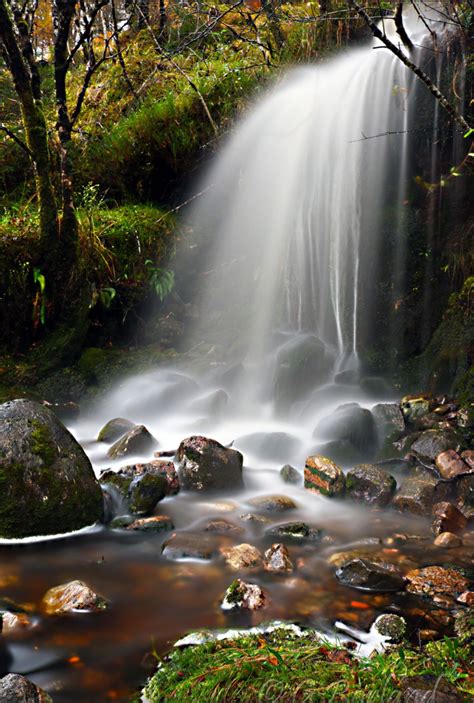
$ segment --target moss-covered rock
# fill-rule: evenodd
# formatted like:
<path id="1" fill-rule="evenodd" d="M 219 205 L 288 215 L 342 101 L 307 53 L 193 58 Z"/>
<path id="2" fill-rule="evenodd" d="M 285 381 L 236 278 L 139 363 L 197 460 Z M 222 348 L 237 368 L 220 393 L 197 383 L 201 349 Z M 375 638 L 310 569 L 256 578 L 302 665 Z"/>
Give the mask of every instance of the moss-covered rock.
<path id="1" fill-rule="evenodd" d="M 80 446 L 51 410 L 33 401 L 17 400 L 0 405 L 0 536 L 11 538 L 62 533 L 85 527 L 101 519 L 103 510 L 103 496 L 89 460 Z"/>

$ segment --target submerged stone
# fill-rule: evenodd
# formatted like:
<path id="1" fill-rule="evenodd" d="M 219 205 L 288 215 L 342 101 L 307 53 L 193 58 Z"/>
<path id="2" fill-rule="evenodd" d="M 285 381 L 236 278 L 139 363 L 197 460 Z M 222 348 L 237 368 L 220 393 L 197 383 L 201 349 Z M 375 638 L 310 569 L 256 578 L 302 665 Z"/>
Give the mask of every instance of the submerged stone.
<path id="1" fill-rule="evenodd" d="M 305 481 L 304 485 L 306 489 L 312 492 L 319 493 L 328 497 L 338 497 L 343 495 L 345 488 L 345 477 L 341 468 L 331 460 L 321 455 L 315 455 L 307 458 L 305 465 L 304 476 Z"/>
<path id="2" fill-rule="evenodd" d="M 184 489 L 193 491 L 234 490 L 243 488 L 242 470 L 243 458 L 241 453 L 233 449 L 225 447 L 215 440 L 200 436 L 191 436 L 181 442 L 177 452 L 177 458 L 179 462 L 178 472 L 181 484 Z"/>
<path id="3" fill-rule="evenodd" d="M 6 538 L 18 538 L 30 536 L 63 533 L 79 529 L 97 522 L 103 516 L 103 495 L 89 460 L 81 447 L 51 410 L 33 401 L 25 400 L 16 400 L 0 405 L 0 536 Z"/>
<path id="4" fill-rule="evenodd" d="M 111 446 L 108 451 L 108 456 L 113 459 L 119 458 L 128 455 L 137 455 L 151 453 L 158 444 L 157 440 L 154 438 L 144 425 L 137 425 L 128 431 Z"/>
<path id="5" fill-rule="evenodd" d="M 164 557 L 171 560 L 190 559 L 209 561 L 218 554 L 218 541 L 210 535 L 205 535 L 197 533 L 183 533 L 175 533 L 162 545 L 162 553 Z"/>
<path id="6" fill-rule="evenodd" d="M 42 609 L 49 615 L 55 615 L 80 611 L 87 612 L 103 610 L 107 607 L 107 601 L 101 596 L 96 593 L 86 584 L 80 580 L 76 580 L 71 582 L 59 585 L 48 590 L 44 596 L 41 603 Z"/>
<path id="7" fill-rule="evenodd" d="M 266 530 L 265 534 L 276 536 L 282 538 L 287 538 L 299 540 L 306 539 L 317 541 L 321 539 L 323 533 L 322 529 L 312 528 L 307 524 L 303 522 L 290 522 L 281 524 L 274 525 Z"/>
<path id="8" fill-rule="evenodd" d="M 359 590 L 379 592 L 387 592 L 398 591 L 404 588 L 405 580 L 401 574 L 395 570 L 367 560 L 358 558 L 346 563 L 336 570 L 336 578 L 342 584 Z"/>
<path id="9" fill-rule="evenodd" d="M 396 489 L 396 480 L 389 474 L 375 465 L 367 464 L 363 464 L 355 467 L 346 474 L 346 494 L 352 499 L 381 506 L 387 505 L 390 501 Z"/>
<path id="10" fill-rule="evenodd" d="M 423 568 L 410 571 L 405 575 L 408 581 L 407 590 L 411 593 L 432 598 L 439 594 L 445 595 L 456 598 L 469 587 L 469 581 L 460 572 L 454 569 L 437 566 L 428 566 Z"/>
<path id="11" fill-rule="evenodd" d="M 163 515 L 157 515 L 159 516 L 154 516 L 135 520 L 125 527 L 126 529 L 132 531 L 159 533 L 170 531 L 174 529 L 174 525 L 170 517 Z"/>
<path id="12" fill-rule="evenodd" d="M 277 543 L 271 546 L 264 554 L 263 563 L 264 569 L 271 572 L 289 572 L 293 571 L 294 567 L 287 548 L 283 544 Z"/>
<path id="13" fill-rule="evenodd" d="M 233 547 L 222 548 L 221 551 L 227 564 L 234 570 L 247 569 L 258 567 L 262 562 L 262 554 L 257 548 L 249 544 L 243 543 L 243 544 L 232 546 Z"/>
<path id="14" fill-rule="evenodd" d="M 287 496 L 281 495 L 266 495 L 256 497 L 248 501 L 248 504 L 260 511 L 265 512 L 283 512 L 296 509 L 297 505 L 292 499 Z"/>
<path id="15" fill-rule="evenodd" d="M 208 522 L 204 528 L 204 531 L 219 534 L 241 534 L 245 531 L 243 528 L 225 519 L 221 518 L 222 519 L 215 519 Z"/>

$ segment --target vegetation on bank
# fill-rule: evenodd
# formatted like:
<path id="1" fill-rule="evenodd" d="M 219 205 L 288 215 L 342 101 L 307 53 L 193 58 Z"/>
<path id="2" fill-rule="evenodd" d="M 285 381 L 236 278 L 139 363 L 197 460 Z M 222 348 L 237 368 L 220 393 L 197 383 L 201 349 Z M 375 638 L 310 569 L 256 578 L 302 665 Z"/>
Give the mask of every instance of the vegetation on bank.
<path id="1" fill-rule="evenodd" d="M 471 700 L 474 695 L 473 645 L 471 641 L 452 638 L 430 643 L 421 648 L 400 645 L 366 658 L 356 657 L 351 650 L 321 640 L 309 633 L 302 637 L 296 637 L 281 629 L 269 635 L 251 635 L 232 640 L 207 643 L 177 650 L 159 664 L 157 672 L 149 681 L 143 692 L 145 699 L 151 703 L 191 700 L 196 703 L 208 703 L 212 701 L 253 703 L 259 701 L 325 701 L 340 701 L 384 703 L 401 700 L 406 677 L 422 676 L 434 686 L 439 678 L 454 687 L 461 700 Z"/>

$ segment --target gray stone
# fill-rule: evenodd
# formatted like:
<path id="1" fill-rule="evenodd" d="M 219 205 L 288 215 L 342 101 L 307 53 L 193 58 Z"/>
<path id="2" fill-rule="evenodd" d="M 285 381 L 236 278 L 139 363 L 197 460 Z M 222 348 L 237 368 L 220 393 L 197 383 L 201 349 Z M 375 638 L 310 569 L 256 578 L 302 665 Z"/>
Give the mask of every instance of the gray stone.
<path id="1" fill-rule="evenodd" d="M 283 512 L 297 508 L 296 504 L 292 499 L 287 496 L 281 495 L 267 495 L 256 497 L 248 501 L 248 504 L 260 511 L 265 512 Z"/>
<path id="2" fill-rule="evenodd" d="M 302 483 L 302 476 L 295 468 L 288 464 L 285 464 L 280 470 L 280 475 L 282 479 L 285 483 L 295 484 L 296 485 Z"/>
<path id="3" fill-rule="evenodd" d="M 365 591 L 382 592 L 390 592 L 402 590 L 405 584 L 403 576 L 397 571 L 369 561 L 361 558 L 357 558 L 341 566 L 336 572 L 336 577 L 340 583 L 346 586 Z"/>
<path id="4" fill-rule="evenodd" d="M 398 404 L 394 403 L 381 403 L 374 406 L 371 411 L 374 419 L 377 437 L 380 446 L 397 441 L 405 429 L 405 420 Z"/>
<path id="5" fill-rule="evenodd" d="M 111 485 L 115 487 L 120 495 L 127 511 L 136 516 L 144 517 L 151 514 L 158 502 L 168 495 L 170 490 L 168 477 L 162 470 L 161 462 L 151 462 L 147 464 L 140 464 L 124 467 L 118 471 L 108 470 L 101 473 L 100 480 L 105 488 Z"/>
<path id="6" fill-rule="evenodd" d="M 218 543 L 216 539 L 209 535 L 205 535 L 197 533 L 183 533 L 175 533 L 162 545 L 162 552 L 164 557 L 171 560 L 188 559 L 194 559 L 206 561 L 210 560 L 218 554 Z"/>
<path id="7" fill-rule="evenodd" d="M 457 449 L 460 445 L 460 439 L 456 433 L 450 431 L 431 429 L 420 433 L 418 437 L 411 446 L 411 450 L 422 456 L 434 461 L 439 454 L 449 449 Z"/>
<path id="8" fill-rule="evenodd" d="M 367 464 L 363 464 L 355 467 L 346 474 L 346 495 L 351 498 L 358 501 L 362 501 L 368 504 L 373 504 L 381 506 L 387 505 L 390 501 L 396 489 L 396 480 L 391 475 L 374 465 Z"/>
<path id="9" fill-rule="evenodd" d="M 137 425 L 128 431 L 111 446 L 108 451 L 108 456 L 113 459 L 119 458 L 128 455 L 143 455 L 151 452 L 158 444 L 157 440 L 153 437 L 144 425 Z"/>
<path id="10" fill-rule="evenodd" d="M 199 491 L 228 490 L 234 490 L 243 488 L 242 470 L 243 458 L 241 453 L 233 449 L 225 447 L 215 440 L 200 436 L 192 436 L 182 441 L 177 452 L 177 458 L 179 462 L 178 473 L 182 487 L 187 490 Z"/>
<path id="11" fill-rule="evenodd" d="M 124 418 L 114 418 L 105 424 L 100 431 L 97 437 L 97 441 L 100 442 L 110 443 L 114 442 L 124 435 L 127 432 L 131 430 L 135 427 L 136 424 Z"/>
<path id="12" fill-rule="evenodd" d="M 368 458 L 376 451 L 377 442 L 376 426 L 371 412 L 355 403 L 349 403 L 341 406 L 329 416 L 320 421 L 313 433 L 313 437 L 322 440 L 334 442 L 348 442 L 359 456 Z"/>
<path id="13" fill-rule="evenodd" d="M 0 537 L 13 538 L 69 532 L 92 524 L 101 519 L 103 514 L 103 496 L 89 460 L 80 446 L 56 416 L 49 408 L 28 400 L 16 400 L 0 405 Z"/>
<path id="14" fill-rule="evenodd" d="M 416 515 L 429 515 L 432 509 L 435 504 L 446 499 L 449 495 L 449 485 L 445 482 L 441 481 L 429 471 L 419 471 L 417 474 L 405 480 L 393 499 L 393 505 L 402 512 L 409 512 Z"/>
<path id="15" fill-rule="evenodd" d="M 283 408 L 304 397 L 315 387 L 328 378 L 332 365 L 332 359 L 326 350 L 325 346 L 315 335 L 301 335 L 294 337 L 281 348 L 277 355 L 276 368 L 274 380 L 274 394 L 278 407 Z"/>

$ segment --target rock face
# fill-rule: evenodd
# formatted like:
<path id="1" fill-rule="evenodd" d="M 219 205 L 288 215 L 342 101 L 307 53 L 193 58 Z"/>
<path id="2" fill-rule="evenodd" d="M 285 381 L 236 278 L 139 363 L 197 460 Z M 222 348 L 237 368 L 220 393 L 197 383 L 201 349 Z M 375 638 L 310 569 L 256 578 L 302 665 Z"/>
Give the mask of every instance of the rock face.
<path id="1" fill-rule="evenodd" d="M 341 468 L 329 459 L 321 455 L 315 455 L 307 458 L 304 471 L 304 485 L 307 490 L 330 497 L 342 496 L 345 489 L 345 477 Z"/>
<path id="2" fill-rule="evenodd" d="M 158 444 L 157 440 L 153 437 L 144 425 L 135 426 L 118 439 L 108 450 L 108 456 L 113 459 L 119 458 L 128 455 L 142 455 L 151 452 Z"/>
<path id="3" fill-rule="evenodd" d="M 108 470 L 101 473 L 100 480 L 104 486 L 115 486 L 125 504 L 123 510 L 138 516 L 147 516 L 153 511 L 158 502 L 169 494 L 170 480 L 166 471 L 162 466 L 163 462 L 151 462 L 147 464 L 140 464 L 124 467 L 118 471 Z"/>
<path id="4" fill-rule="evenodd" d="M 387 505 L 390 501 L 396 489 L 396 481 L 391 475 L 374 465 L 367 464 L 363 464 L 355 467 L 346 474 L 346 494 L 352 499 L 381 506 Z"/>
<path id="5" fill-rule="evenodd" d="M 221 551 L 227 564 L 234 570 L 257 568 L 262 562 L 262 555 L 257 548 L 249 544 L 244 543 L 236 546 L 221 549 Z"/>
<path id="6" fill-rule="evenodd" d="M 313 433 L 313 437 L 327 441 L 346 443 L 362 458 L 370 457 L 375 451 L 377 444 L 377 438 L 376 429 L 373 417 L 370 411 L 361 407 L 356 403 L 349 403 L 341 406 L 332 414 L 320 422 Z"/>
<path id="7" fill-rule="evenodd" d="M 448 502 L 441 502 L 434 505 L 432 513 L 433 515 L 432 530 L 435 535 L 439 535 L 442 533 L 457 533 L 462 531 L 467 525 L 467 520 L 461 511 L 454 505 Z"/>
<path id="8" fill-rule="evenodd" d="M 44 691 L 27 679 L 20 675 L 16 674 L 9 674 L 0 679 L 0 703 L 53 703 L 52 698 Z"/>
<path id="9" fill-rule="evenodd" d="M 238 489 L 243 488 L 242 470 L 243 458 L 241 453 L 233 449 L 227 448 L 216 441 L 202 436 L 192 436 L 182 441 L 177 452 L 177 458 L 180 463 L 178 472 L 181 484 L 184 489 L 196 491 L 210 491 L 215 490 Z"/>
<path id="10" fill-rule="evenodd" d="M 341 584 L 360 590 L 380 592 L 389 592 L 401 590 L 405 586 L 405 581 L 402 575 L 396 571 L 366 560 L 358 558 L 342 565 L 336 572 L 336 577 Z"/>
<path id="11" fill-rule="evenodd" d="M 247 583 L 237 578 L 228 588 L 221 604 L 222 610 L 237 610 L 241 609 L 248 610 L 255 610 L 260 609 L 265 606 L 265 596 L 263 591 L 259 585 Z"/>
<path id="12" fill-rule="evenodd" d="M 421 470 L 414 475 L 408 478 L 403 484 L 393 499 L 393 505 L 398 509 L 404 512 L 408 512 L 418 515 L 425 515 L 430 513 L 434 504 L 447 498 L 449 494 L 449 485 L 445 482 L 441 481 L 429 471 Z"/>
<path id="13" fill-rule="evenodd" d="M 127 432 L 131 430 L 135 427 L 134 423 L 124 418 L 114 418 L 105 424 L 100 431 L 97 437 L 97 441 L 101 442 L 110 443 L 114 442 L 121 437 Z"/>
<path id="14" fill-rule="evenodd" d="M 0 537 L 11 538 L 62 533 L 78 529 L 94 523 L 103 517 L 103 496 L 89 460 L 80 446 L 52 411 L 46 407 L 29 400 L 16 400 L 0 405 Z"/>
<path id="15" fill-rule="evenodd" d="M 431 598 L 440 594 L 453 597 L 457 597 L 467 590 L 469 582 L 461 573 L 454 569 L 437 566 L 430 566 L 413 570 L 407 573 L 406 577 L 409 583 L 407 587 L 407 591 L 419 595 L 426 596 Z"/>
<path id="16" fill-rule="evenodd" d="M 265 551 L 263 563 L 265 570 L 271 572 L 291 572 L 294 568 L 287 548 L 283 544 L 277 543 L 272 545 L 269 549 Z"/>
<path id="17" fill-rule="evenodd" d="M 44 611 L 48 614 L 61 614 L 80 611 L 96 611 L 105 609 L 107 605 L 106 600 L 101 596 L 96 594 L 88 585 L 81 581 L 77 580 L 51 588 L 44 596 L 41 604 Z"/>

